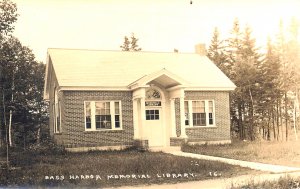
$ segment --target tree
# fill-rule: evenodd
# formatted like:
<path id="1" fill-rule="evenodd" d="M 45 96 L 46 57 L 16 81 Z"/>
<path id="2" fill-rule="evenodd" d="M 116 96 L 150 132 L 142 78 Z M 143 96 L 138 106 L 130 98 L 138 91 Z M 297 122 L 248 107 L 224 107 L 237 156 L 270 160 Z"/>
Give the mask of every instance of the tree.
<path id="1" fill-rule="evenodd" d="M 131 42 L 129 40 L 127 36 L 124 37 L 124 41 L 123 45 L 122 45 L 119 47 L 123 50 L 121 51 L 130 51 L 130 46 Z"/>
<path id="2" fill-rule="evenodd" d="M 226 75 L 229 75 L 230 68 L 229 67 L 228 61 L 224 51 L 225 50 L 224 41 L 221 41 L 220 38 L 218 29 L 217 26 L 214 30 L 213 35 L 210 46 L 209 45 L 208 52 L 208 57 L 211 61 L 215 63 L 217 67 L 221 69 Z"/>
<path id="3" fill-rule="evenodd" d="M 134 36 L 134 34 L 133 32 L 131 36 L 129 41 L 129 39 L 126 35 L 124 38 L 123 46 L 122 44 L 120 47 L 122 50 L 123 51 L 140 51 L 142 50 L 138 45 L 137 43 L 139 39 Z"/>
<path id="4" fill-rule="evenodd" d="M 261 84 L 263 89 L 261 92 L 259 103 L 260 107 L 259 108 L 259 113 L 261 116 L 261 120 L 264 120 L 262 124 L 266 124 L 268 129 L 271 122 L 273 125 L 273 131 L 274 139 L 279 140 L 279 125 L 281 101 L 282 95 L 280 75 L 280 71 L 281 67 L 279 57 L 276 51 L 275 47 L 270 38 L 269 37 L 267 44 L 267 52 L 264 59 L 261 70 L 262 70 L 261 74 L 263 83 Z M 265 129 L 264 125 L 262 125 L 263 133 L 263 137 L 267 136 L 270 140 L 270 131 Z M 274 126 L 276 121 L 276 127 Z"/>
<path id="5" fill-rule="evenodd" d="M 1 1 L 0 2 L 0 34 L 7 34 L 13 31 L 14 29 L 14 27 L 13 22 L 14 24 L 17 20 L 17 15 L 18 17 L 17 10 L 17 5 L 9 0 L 3 0 Z"/>
<path id="6" fill-rule="evenodd" d="M 35 57 L 30 49 L 22 45 L 20 41 L 17 38 L 11 37 L 3 44 L 3 55 L 5 58 L 5 64 L 3 66 L 5 73 L 3 87 L 5 92 L 4 99 L 4 105 L 7 107 L 3 114 L 9 119 L 5 121 L 8 123 L 8 140 L 10 147 L 15 141 L 19 142 L 21 137 L 25 139 L 27 133 L 31 132 L 32 134 L 38 128 L 43 115 L 45 115 L 46 105 L 42 97 L 43 91 L 44 69 L 44 65 L 35 61 Z M 15 135 L 13 138 L 13 131 L 13 130 Z"/>
<path id="7" fill-rule="evenodd" d="M 131 46 L 130 50 L 133 51 L 141 51 L 142 50 L 138 45 L 137 43 L 139 39 L 134 36 L 134 33 L 132 33 L 131 38 Z"/>
<path id="8" fill-rule="evenodd" d="M 3 83 L 5 82 L 5 78 L 4 75 L 6 74 L 4 70 L 3 72 L 3 67 L 6 63 L 4 54 L 3 49 L 3 44 L 7 38 L 10 33 L 14 30 L 14 25 L 13 25 L 16 21 L 18 16 L 17 12 L 17 8 L 16 4 L 8 0 L 1 0 L 0 3 L 0 147 L 5 141 L 5 137 L 4 139 L 5 134 L 6 122 L 4 111 L 5 107 L 4 101 L 5 91 L 4 93 Z"/>
<path id="9" fill-rule="evenodd" d="M 246 25 L 244 32 L 240 32 L 240 25 L 238 19 L 235 19 L 233 25 L 230 37 L 226 41 L 226 45 L 224 50 L 228 64 L 228 68 L 227 74 L 231 80 L 235 83 L 237 87 L 235 91 L 231 93 L 230 100 L 231 105 L 232 129 L 234 131 L 237 133 L 240 139 L 249 139 L 254 140 L 256 136 L 257 130 L 257 124 L 255 116 L 256 109 L 258 104 L 258 100 L 260 87 L 260 74 L 259 72 L 261 64 L 260 57 L 257 52 L 258 50 L 255 46 L 255 39 L 251 37 L 252 32 L 250 27 Z"/>

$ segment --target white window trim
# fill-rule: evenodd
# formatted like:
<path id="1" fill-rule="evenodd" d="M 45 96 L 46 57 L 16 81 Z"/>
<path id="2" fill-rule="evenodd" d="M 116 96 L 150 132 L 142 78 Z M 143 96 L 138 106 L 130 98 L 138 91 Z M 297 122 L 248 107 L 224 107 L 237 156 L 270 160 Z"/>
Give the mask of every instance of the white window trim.
<path id="1" fill-rule="evenodd" d="M 188 102 L 189 121 L 189 125 L 184 125 L 188 128 L 205 128 L 216 127 L 216 123 L 215 110 L 215 101 L 211 99 L 209 100 L 186 100 L 184 101 Z M 193 113 L 192 102 L 195 101 L 204 101 L 205 103 L 205 109 L 206 121 L 206 125 L 200 126 L 194 126 L 193 123 Z M 213 124 L 210 125 L 209 122 L 209 101 L 212 101 L 213 105 Z"/>
<path id="2" fill-rule="evenodd" d="M 84 125 L 85 131 L 108 131 L 119 130 L 123 130 L 122 123 L 122 106 L 121 101 L 115 100 L 117 101 L 103 101 L 99 100 L 101 101 L 84 101 Z M 98 102 L 103 102 L 101 103 L 109 102 L 110 104 L 110 111 L 112 128 L 110 129 L 96 129 L 95 111 L 95 103 Z M 91 108 L 91 129 L 87 129 L 86 126 L 86 102 L 90 102 Z M 115 102 L 119 102 L 119 116 L 120 128 L 116 128 L 115 125 Z"/>
<path id="3" fill-rule="evenodd" d="M 58 95 L 58 90 L 55 90 L 54 99 L 54 109 L 53 107 L 54 117 L 53 115 L 54 119 L 54 132 L 55 134 L 62 133 L 61 117 L 61 103 L 59 102 Z M 57 124 L 58 126 L 57 116 L 59 113 L 59 123 L 60 129 L 58 132 Z"/>

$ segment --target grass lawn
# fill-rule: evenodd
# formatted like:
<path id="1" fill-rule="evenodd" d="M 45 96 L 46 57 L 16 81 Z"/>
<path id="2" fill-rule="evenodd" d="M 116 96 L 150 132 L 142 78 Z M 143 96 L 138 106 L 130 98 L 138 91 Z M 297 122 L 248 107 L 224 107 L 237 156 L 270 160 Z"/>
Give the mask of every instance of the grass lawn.
<path id="1" fill-rule="evenodd" d="M 96 188 L 130 185 L 164 183 L 172 183 L 196 180 L 200 180 L 227 177 L 231 177 L 244 174 L 258 173 L 255 171 L 222 163 L 200 160 L 196 160 L 191 158 L 179 157 L 158 152 L 141 152 L 134 150 L 96 152 L 77 153 L 57 152 L 54 153 L 46 150 L 42 151 L 33 150 L 29 151 L 12 150 L 10 156 L 10 165 L 15 168 L 10 170 L 0 169 L 0 187 L 6 186 L 19 187 L 28 187 L 32 186 L 49 187 L 60 187 L 64 188 L 69 187 L 98 187 Z M 211 176 L 210 173 L 216 172 L 218 177 Z M 4 159 L 5 154 L 2 150 L 1 158 Z"/>
<path id="2" fill-rule="evenodd" d="M 229 188 L 232 189 L 299 189 L 300 187 L 300 178 L 294 178 L 287 176 L 283 177 L 282 177 L 276 181 L 265 181 L 257 183 L 252 182 L 254 181 L 249 181 L 248 183 L 242 186 L 234 187 Z"/>
<path id="3" fill-rule="evenodd" d="M 224 145 L 184 145 L 182 148 L 183 151 L 206 155 L 209 155 L 234 159 L 250 161 L 266 163 L 274 164 L 291 166 L 300 167 L 300 141 L 290 141 L 286 142 L 286 141 L 281 142 L 271 141 L 273 142 L 265 141 L 255 142 L 233 141 L 233 143 Z"/>

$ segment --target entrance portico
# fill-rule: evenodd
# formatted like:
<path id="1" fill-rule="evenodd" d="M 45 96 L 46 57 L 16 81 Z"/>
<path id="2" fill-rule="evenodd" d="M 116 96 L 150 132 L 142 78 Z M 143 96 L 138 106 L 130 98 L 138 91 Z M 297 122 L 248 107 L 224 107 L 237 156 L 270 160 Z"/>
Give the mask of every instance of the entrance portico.
<path id="1" fill-rule="evenodd" d="M 161 147 L 170 146 L 170 137 L 187 138 L 185 130 L 184 96 L 184 87 L 186 82 L 164 69 L 160 71 L 146 76 L 135 82 L 129 86 L 133 91 L 133 113 L 134 135 L 134 139 L 139 140 L 147 140 L 149 147 Z M 180 134 L 178 137 L 176 131 L 175 99 L 179 99 L 180 103 Z"/>

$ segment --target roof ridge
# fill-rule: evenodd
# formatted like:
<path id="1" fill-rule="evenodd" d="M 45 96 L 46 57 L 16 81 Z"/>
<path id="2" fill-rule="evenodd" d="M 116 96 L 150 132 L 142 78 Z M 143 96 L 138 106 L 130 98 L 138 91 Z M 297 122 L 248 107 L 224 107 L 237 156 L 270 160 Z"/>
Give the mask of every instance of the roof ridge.
<path id="1" fill-rule="evenodd" d="M 63 50 L 80 51 L 95 51 L 102 52 L 100 51 L 105 52 L 116 52 L 133 53 L 162 53 L 173 54 L 171 53 L 176 54 L 198 54 L 194 52 L 181 52 L 165 51 L 129 51 L 115 50 L 111 50 L 107 49 L 107 50 L 96 49 L 74 48 L 48 48 L 47 51 L 52 50 Z"/>

